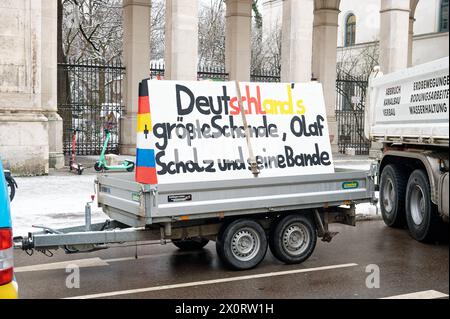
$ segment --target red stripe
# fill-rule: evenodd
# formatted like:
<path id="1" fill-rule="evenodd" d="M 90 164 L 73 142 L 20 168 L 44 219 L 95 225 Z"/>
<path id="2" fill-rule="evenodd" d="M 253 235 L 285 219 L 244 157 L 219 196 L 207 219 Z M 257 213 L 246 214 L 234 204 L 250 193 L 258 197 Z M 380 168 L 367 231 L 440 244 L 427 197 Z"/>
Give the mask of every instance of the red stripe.
<path id="1" fill-rule="evenodd" d="M 138 167 L 140 166 L 136 167 L 136 182 L 144 184 L 149 184 L 154 185 L 158 184 L 156 168 L 142 167 Z"/>
<path id="2" fill-rule="evenodd" d="M 140 96 L 139 99 L 138 109 L 138 113 L 141 114 L 150 113 L 150 109 L 149 98 L 148 96 Z"/>

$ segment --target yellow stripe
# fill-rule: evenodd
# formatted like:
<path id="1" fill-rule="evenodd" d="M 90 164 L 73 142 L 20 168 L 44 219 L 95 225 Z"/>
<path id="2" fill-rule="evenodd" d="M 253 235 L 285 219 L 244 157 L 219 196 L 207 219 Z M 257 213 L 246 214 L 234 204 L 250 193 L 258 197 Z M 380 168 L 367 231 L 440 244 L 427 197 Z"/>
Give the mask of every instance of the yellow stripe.
<path id="1" fill-rule="evenodd" d="M 144 132 L 147 124 L 147 130 L 150 132 L 152 132 L 152 124 L 150 112 L 145 114 L 139 114 L 137 115 L 138 119 L 137 130 L 139 132 Z"/>

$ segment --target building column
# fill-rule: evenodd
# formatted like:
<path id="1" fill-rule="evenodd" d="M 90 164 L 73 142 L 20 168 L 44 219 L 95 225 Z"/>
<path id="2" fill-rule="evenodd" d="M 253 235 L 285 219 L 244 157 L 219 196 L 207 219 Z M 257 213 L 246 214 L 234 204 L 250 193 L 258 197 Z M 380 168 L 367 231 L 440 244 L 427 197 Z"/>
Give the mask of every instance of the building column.
<path id="1" fill-rule="evenodd" d="M 42 38 L 47 36 L 41 32 L 42 26 L 41 19 L 42 5 L 41 1 L 25 0 L 18 0 L 14 1 L 0 1 L 0 10 L 2 18 L 0 22 L 0 155 L 4 165 L 12 170 L 13 174 L 20 175 L 40 175 L 48 173 L 49 167 L 48 121 L 47 117 L 43 115 L 41 95 L 41 51 Z"/>
<path id="2" fill-rule="evenodd" d="M 282 63 L 281 78 L 282 82 L 310 82 L 312 73 L 311 65 L 312 61 L 313 18 L 314 0 L 283 0 L 283 7 L 282 43 Z"/>
<path id="3" fill-rule="evenodd" d="M 415 12 L 416 8 L 419 1 L 420 0 L 410 0 L 410 5 L 409 26 L 408 47 L 408 62 L 407 66 L 410 67 L 412 66 L 413 50 L 413 40 L 414 32 Z"/>
<path id="4" fill-rule="evenodd" d="M 198 0 L 187 1 L 171 0 L 166 0 L 165 35 L 165 73 L 164 78 L 170 80 L 197 80 L 198 46 Z"/>
<path id="5" fill-rule="evenodd" d="M 229 74 L 229 80 L 246 81 L 250 81 L 251 63 L 251 29 L 252 7 L 252 0 L 226 0 L 226 51 L 225 55 L 226 59 L 226 70 Z"/>
<path id="6" fill-rule="evenodd" d="M 42 0 L 42 16 L 41 20 L 42 26 L 42 33 L 43 35 L 41 45 L 41 100 L 43 112 L 48 120 L 49 163 L 49 167 L 59 169 L 64 167 L 63 142 L 63 123 L 62 119 L 57 112 L 57 25 L 57 2 L 50 0 Z"/>
<path id="7" fill-rule="evenodd" d="M 380 63 L 381 71 L 385 74 L 406 68 L 408 66 L 409 30 L 410 23 L 409 19 L 410 15 L 410 0 L 381 0 L 380 21 Z"/>
<path id="8" fill-rule="evenodd" d="M 335 154 L 338 150 L 338 131 L 335 113 L 336 103 L 336 75 L 337 53 L 338 20 L 340 0 L 328 0 L 326 1 L 316 1 L 314 16 L 312 68 L 313 78 L 317 79 L 322 84 L 327 115 L 330 138 L 332 149 Z"/>
<path id="9" fill-rule="evenodd" d="M 124 27 L 123 40 L 123 53 L 126 70 L 124 85 L 125 98 L 124 98 L 126 109 L 121 119 L 120 153 L 135 156 L 136 148 L 136 134 L 138 103 L 138 95 L 139 83 L 144 79 L 149 77 L 150 69 L 150 28 L 151 6 L 151 0 L 123 0 L 123 23 Z"/>

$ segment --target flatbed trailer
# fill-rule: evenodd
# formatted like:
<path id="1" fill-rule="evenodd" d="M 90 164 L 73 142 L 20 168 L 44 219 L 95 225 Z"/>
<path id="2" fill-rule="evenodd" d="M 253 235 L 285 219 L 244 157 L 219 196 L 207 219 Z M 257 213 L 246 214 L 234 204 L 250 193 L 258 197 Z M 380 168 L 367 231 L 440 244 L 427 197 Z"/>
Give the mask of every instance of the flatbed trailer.
<path id="1" fill-rule="evenodd" d="M 313 253 L 318 236 L 328 243 L 336 233 L 330 232 L 327 226 L 331 223 L 341 223 L 356 226 L 355 205 L 364 202 L 376 203 L 374 180 L 378 167 L 372 166 L 370 170 L 351 170 L 336 168 L 336 173 L 270 178 L 255 178 L 235 180 L 154 185 L 146 185 L 135 182 L 133 173 L 111 173 L 99 174 L 95 184 L 98 203 L 109 218 L 105 223 L 91 224 L 91 203 L 86 204 L 86 225 L 56 230 L 42 227 L 42 231 L 15 238 L 15 247 L 28 251 L 36 250 L 46 253 L 50 250 L 62 248 L 68 253 L 88 252 L 106 248 L 111 244 L 157 240 L 164 244 L 170 241 L 183 250 L 201 249 L 211 240 L 215 241 L 219 258 L 232 269 L 249 269 L 257 266 L 264 259 L 268 246 L 276 258 L 288 264 L 301 263 Z"/>

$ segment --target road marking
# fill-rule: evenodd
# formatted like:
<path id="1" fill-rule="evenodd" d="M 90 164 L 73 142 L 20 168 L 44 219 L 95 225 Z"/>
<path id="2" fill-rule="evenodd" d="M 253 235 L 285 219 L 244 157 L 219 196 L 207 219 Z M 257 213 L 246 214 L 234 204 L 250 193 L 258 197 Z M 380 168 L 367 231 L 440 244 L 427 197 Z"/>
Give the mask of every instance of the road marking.
<path id="1" fill-rule="evenodd" d="M 406 294 L 399 295 L 383 298 L 380 299 L 434 299 L 450 297 L 448 295 L 434 290 L 426 290 L 428 291 L 424 291 Z"/>
<path id="2" fill-rule="evenodd" d="M 195 252 L 189 251 L 184 251 L 186 252 L 178 251 L 180 252 L 172 253 L 165 253 L 149 255 L 138 255 L 138 258 L 136 259 L 135 256 L 129 257 L 116 258 L 106 259 L 102 259 L 107 263 L 109 263 L 127 261 L 135 260 L 154 258 L 158 258 L 166 256 L 175 256 L 190 255 L 195 254 Z"/>
<path id="3" fill-rule="evenodd" d="M 352 267 L 359 266 L 355 263 L 348 263 L 350 264 L 345 264 L 326 266 L 313 268 L 301 269 L 287 271 L 275 272 L 243 276 L 202 281 L 184 283 L 151 287 L 136 289 L 109 292 L 66 298 L 67 299 L 88 299 L 109 297 L 123 295 L 157 291 L 191 287 L 208 285 L 232 282 L 241 281 L 264 278 L 273 277 L 318 271 Z"/>
<path id="4" fill-rule="evenodd" d="M 165 253 L 150 255 L 142 255 L 137 258 L 133 257 L 125 257 L 119 258 L 103 259 L 98 257 L 94 258 L 90 258 L 68 261 L 52 263 L 40 264 L 35 265 L 25 266 L 14 268 L 15 272 L 20 272 L 43 271 L 50 270 L 65 269 L 68 265 L 75 264 L 79 266 L 80 268 L 91 267 L 110 266 L 110 263 L 116 262 L 136 260 L 153 258 L 157 258 L 165 256 L 174 255 L 178 256 L 183 255 L 192 254 L 192 252 L 177 252 L 176 254 L 170 253 Z"/>
<path id="5" fill-rule="evenodd" d="M 42 271 L 50 270 L 65 269 L 69 265 L 76 265 L 80 268 L 93 267 L 104 266 L 108 266 L 109 264 L 101 259 L 97 257 L 98 258 L 93 258 L 74 260 L 61 262 L 42 264 L 26 266 L 14 268 L 15 273 L 25 272 Z"/>

